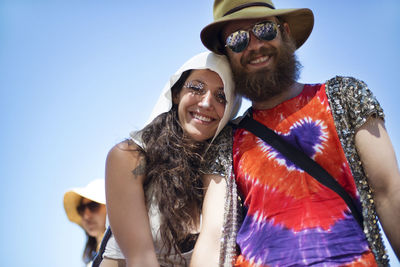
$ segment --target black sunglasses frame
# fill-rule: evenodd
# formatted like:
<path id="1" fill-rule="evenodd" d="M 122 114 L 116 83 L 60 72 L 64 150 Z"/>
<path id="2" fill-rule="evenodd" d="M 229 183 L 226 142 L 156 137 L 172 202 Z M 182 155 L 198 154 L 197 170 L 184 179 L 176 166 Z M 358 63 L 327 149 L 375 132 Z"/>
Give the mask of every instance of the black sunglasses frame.
<path id="1" fill-rule="evenodd" d="M 250 30 L 256 38 L 262 41 L 271 41 L 275 39 L 278 34 L 278 30 L 281 25 L 273 21 L 262 21 L 256 23 L 251 27 L 246 30 L 240 29 L 235 31 L 228 35 L 225 42 L 225 47 L 228 47 L 232 52 L 236 53 L 240 53 L 244 51 L 247 47 L 250 41 Z M 243 39 L 239 41 L 235 40 L 235 43 L 232 45 L 228 45 L 233 41 L 230 39 L 239 38 Z M 263 32 L 265 35 L 265 29 L 269 29 L 267 36 L 263 37 Z M 259 26 L 261 26 L 264 28 L 260 31 Z M 272 31 L 270 30 L 272 25 Z M 245 33 L 245 35 L 241 34 Z"/>
<path id="2" fill-rule="evenodd" d="M 93 214 L 99 210 L 101 204 L 97 202 L 93 201 L 90 202 L 86 203 L 87 204 L 82 204 L 78 205 L 76 209 L 79 215 L 82 217 L 87 207 Z"/>

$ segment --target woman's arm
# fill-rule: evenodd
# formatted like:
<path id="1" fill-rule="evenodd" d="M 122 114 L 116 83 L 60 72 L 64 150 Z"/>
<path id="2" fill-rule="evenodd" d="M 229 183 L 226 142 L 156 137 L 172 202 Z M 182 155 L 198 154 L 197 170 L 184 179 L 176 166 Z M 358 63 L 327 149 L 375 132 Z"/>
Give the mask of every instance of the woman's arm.
<path id="1" fill-rule="evenodd" d="M 125 260 L 117 259 L 113 259 L 103 258 L 99 266 L 100 267 L 126 267 L 126 263 Z"/>
<path id="2" fill-rule="evenodd" d="M 142 267 L 147 266 L 159 266 L 156 256 L 153 243 L 148 214 L 146 207 L 143 187 L 143 183 L 145 179 L 145 160 L 143 154 L 139 151 L 137 145 L 125 140 L 111 149 L 107 157 L 106 164 L 106 188 L 107 210 L 112 231 L 126 259 L 126 266 L 131 267 L 138 266 Z"/>
<path id="3" fill-rule="evenodd" d="M 363 166 L 365 172 L 370 185 L 374 193 L 374 198 L 377 211 L 381 224 L 392 247 L 398 258 L 400 257 L 400 175 L 394 150 L 386 130 L 382 119 L 374 118 L 369 118 L 367 122 L 356 132 L 355 139 L 356 147 L 360 156 Z"/>
<path id="4" fill-rule="evenodd" d="M 206 175 L 203 179 L 206 192 L 203 202 L 202 215 L 202 222 L 200 234 L 195 246 L 190 265 L 191 267 L 204 266 L 210 267 L 214 266 L 218 266 L 219 262 L 221 240 L 224 216 L 224 210 L 226 191 L 227 190 L 226 183 L 223 177 L 218 175 Z"/>

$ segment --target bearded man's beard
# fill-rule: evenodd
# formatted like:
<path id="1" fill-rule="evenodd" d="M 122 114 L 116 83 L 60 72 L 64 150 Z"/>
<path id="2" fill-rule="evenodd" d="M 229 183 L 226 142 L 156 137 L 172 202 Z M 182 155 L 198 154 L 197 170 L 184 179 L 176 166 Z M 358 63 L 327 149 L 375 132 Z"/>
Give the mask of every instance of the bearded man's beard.
<path id="1" fill-rule="evenodd" d="M 235 88 L 236 92 L 252 101 L 257 102 L 265 101 L 279 94 L 293 84 L 298 79 L 301 66 L 294 52 L 296 48 L 294 44 L 287 36 L 283 36 L 282 46 L 279 52 L 275 47 L 266 48 L 261 46 L 260 50 L 249 54 L 247 59 L 244 60 L 252 59 L 255 54 L 260 55 L 264 55 L 275 56 L 275 66 L 267 69 L 261 69 L 257 72 L 247 73 L 242 67 L 235 64 L 231 64 L 235 82 Z"/>

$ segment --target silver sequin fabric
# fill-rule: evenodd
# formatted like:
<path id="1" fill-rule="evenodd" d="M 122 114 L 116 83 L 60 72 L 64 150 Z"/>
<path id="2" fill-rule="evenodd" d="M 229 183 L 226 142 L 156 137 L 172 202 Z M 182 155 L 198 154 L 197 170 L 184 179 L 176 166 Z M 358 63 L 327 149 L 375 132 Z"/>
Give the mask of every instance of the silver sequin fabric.
<path id="1" fill-rule="evenodd" d="M 325 90 L 328 98 L 338 135 L 351 169 L 357 188 L 362 206 L 362 212 L 364 220 L 364 231 L 370 247 L 375 256 L 378 266 L 389 266 L 389 262 L 382 239 L 373 197 L 373 191 L 369 185 L 358 154 L 355 145 L 355 133 L 367 120 L 371 116 L 378 118 L 384 119 L 384 114 L 382 108 L 365 83 L 352 77 L 344 77 L 336 76 L 326 82 Z M 236 235 L 242 218 L 241 213 L 240 200 L 235 182 L 232 166 L 232 127 L 227 126 L 214 141 L 206 155 L 206 163 L 203 172 L 208 173 L 220 174 L 225 177 L 227 187 L 224 217 L 223 237 L 221 241 L 220 266 L 232 266 L 236 252 Z"/>
<path id="2" fill-rule="evenodd" d="M 236 247 L 236 237 L 241 220 L 241 215 L 240 208 L 241 202 L 238 195 L 235 180 L 233 175 L 232 154 L 232 129 L 230 126 L 226 126 L 214 141 L 207 152 L 205 160 L 206 163 L 203 169 L 204 173 L 216 174 L 224 176 L 227 187 L 224 208 L 224 226 L 222 230 L 219 265 L 220 266 L 228 267 L 233 265 L 234 258 L 237 254 Z"/>
<path id="3" fill-rule="evenodd" d="M 371 116 L 378 118 L 384 119 L 384 114 L 382 108 L 368 87 L 364 82 L 351 77 L 343 77 L 337 76 L 326 82 L 326 91 L 337 131 L 340 140 L 351 169 L 360 198 L 364 220 L 364 231 L 370 247 L 375 256 L 377 262 L 379 266 L 389 266 L 389 262 L 382 239 L 380 229 L 377 222 L 378 220 L 373 197 L 373 191 L 369 185 L 358 154 L 355 145 L 355 133 L 367 120 Z"/>

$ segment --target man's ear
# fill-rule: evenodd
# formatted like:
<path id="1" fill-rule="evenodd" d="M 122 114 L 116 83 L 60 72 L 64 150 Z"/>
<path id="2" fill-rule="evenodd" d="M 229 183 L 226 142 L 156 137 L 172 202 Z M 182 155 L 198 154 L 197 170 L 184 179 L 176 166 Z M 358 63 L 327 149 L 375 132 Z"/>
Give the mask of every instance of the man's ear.
<path id="1" fill-rule="evenodd" d="M 289 35 L 290 35 L 290 29 L 289 24 L 285 22 L 284 24 L 283 22 L 283 27 L 285 32 Z"/>

